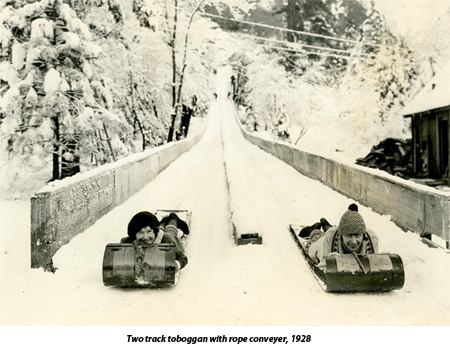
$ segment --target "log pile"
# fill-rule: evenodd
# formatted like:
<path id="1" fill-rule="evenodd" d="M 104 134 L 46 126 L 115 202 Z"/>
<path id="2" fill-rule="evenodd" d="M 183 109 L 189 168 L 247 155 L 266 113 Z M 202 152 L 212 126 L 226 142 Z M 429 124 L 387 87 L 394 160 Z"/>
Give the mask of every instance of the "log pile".
<path id="1" fill-rule="evenodd" d="M 375 168 L 383 170 L 393 175 L 406 179 L 408 179 L 413 176 L 412 139 L 405 140 L 399 139 L 389 138 L 382 141 L 377 145 L 372 147 L 371 151 L 366 157 L 357 159 L 356 164 L 371 168 Z"/>

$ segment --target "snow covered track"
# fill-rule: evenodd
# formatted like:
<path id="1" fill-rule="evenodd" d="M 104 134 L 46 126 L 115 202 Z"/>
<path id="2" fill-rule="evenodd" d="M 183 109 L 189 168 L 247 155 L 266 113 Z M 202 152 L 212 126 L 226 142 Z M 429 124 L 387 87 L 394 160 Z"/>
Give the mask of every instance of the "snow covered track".
<path id="1" fill-rule="evenodd" d="M 334 225 L 352 201 L 326 186 L 301 174 L 290 166 L 246 141 L 236 126 L 230 105 L 220 100 L 211 104 L 210 120 L 203 137 L 191 150 L 183 154 L 140 191 L 110 211 L 56 252 L 52 260 L 58 268 L 54 274 L 29 268 L 29 250 L 25 248 L 29 238 L 29 228 L 13 215 L 14 205 L 7 209 L 12 222 L 1 225 L 8 228 L 2 237 L 2 267 L 0 275 L 1 313 L 0 319 L 3 324 L 15 325 L 254 325 L 450 325 L 450 275 L 446 269 L 450 264 L 450 255 L 441 250 L 427 248 L 416 233 L 403 232 L 388 217 L 374 213 L 370 208 L 360 205 L 360 211 L 366 222 L 380 236 L 380 251 L 400 254 L 405 266 L 405 285 L 401 290 L 380 294 L 352 294 L 338 295 L 324 293 L 313 277 L 286 227 L 291 223 L 310 224 L 325 216 Z M 122 289 L 105 287 L 102 282 L 102 260 L 105 246 L 125 236 L 127 224 L 133 215 L 142 210 L 154 211 L 160 208 L 188 209 L 192 214 L 188 249 L 189 264 L 183 269 L 176 287 L 159 289 Z M 235 227 L 262 233 L 263 245 L 236 246 L 233 239 L 229 208 L 233 208 Z M 224 153 L 228 172 L 238 173 L 239 177 L 230 179 L 235 189 L 228 194 L 224 166 Z"/>
<path id="2" fill-rule="evenodd" d="M 234 114 L 228 109 L 224 107 L 229 104 L 229 101 L 223 101 L 221 111 L 222 135 L 222 143 L 224 150 L 224 163 L 228 189 L 230 197 L 230 203 L 231 219 L 233 227 L 233 234 L 237 245 L 254 244 L 262 244 L 263 239 L 262 234 L 262 229 L 259 225 L 260 221 L 258 217 L 260 213 L 257 206 L 258 198 L 254 196 L 255 192 L 251 187 L 257 176 L 252 170 L 251 163 L 246 159 L 245 154 L 241 155 L 241 149 L 248 145 L 239 133 L 238 126 L 233 118 Z M 248 181 L 243 181 L 243 179 L 248 179 Z"/>

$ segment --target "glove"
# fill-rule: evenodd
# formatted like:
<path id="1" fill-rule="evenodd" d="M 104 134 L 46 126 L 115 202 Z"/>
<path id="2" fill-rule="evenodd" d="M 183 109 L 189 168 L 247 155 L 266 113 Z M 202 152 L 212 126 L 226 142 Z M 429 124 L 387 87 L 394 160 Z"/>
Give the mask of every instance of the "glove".
<path id="1" fill-rule="evenodd" d="M 184 235 L 188 235 L 189 233 L 189 228 L 186 222 L 182 220 L 174 213 L 170 213 L 170 215 L 165 217 L 161 219 L 160 223 L 164 226 L 167 226 L 171 220 L 175 221 L 176 225 L 176 227 L 182 231 Z"/>

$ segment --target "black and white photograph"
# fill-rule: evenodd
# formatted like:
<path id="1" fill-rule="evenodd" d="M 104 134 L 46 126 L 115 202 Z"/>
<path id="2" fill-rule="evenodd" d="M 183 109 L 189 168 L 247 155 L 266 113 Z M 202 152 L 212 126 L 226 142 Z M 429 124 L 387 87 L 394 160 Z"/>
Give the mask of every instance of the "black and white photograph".
<path id="1" fill-rule="evenodd" d="M 19 340 L 33 348 L 107 344 L 110 349 L 138 346 L 162 348 L 178 346 L 201 347 L 345 347 L 370 342 L 369 347 L 390 344 L 398 347 L 443 345 L 450 320 L 450 0 L 0 0 L 0 343 L 11 346 Z"/>

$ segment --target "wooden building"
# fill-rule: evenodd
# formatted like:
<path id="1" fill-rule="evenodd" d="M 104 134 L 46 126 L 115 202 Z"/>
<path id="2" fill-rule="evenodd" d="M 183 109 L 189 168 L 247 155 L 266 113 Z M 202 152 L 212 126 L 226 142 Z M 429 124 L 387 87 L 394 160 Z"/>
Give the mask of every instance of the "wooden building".
<path id="1" fill-rule="evenodd" d="M 448 180 L 449 175 L 450 155 L 450 122 L 449 118 L 450 110 L 450 63 L 447 66 L 440 70 L 422 90 L 408 103 L 403 111 L 403 117 L 412 118 L 411 123 L 413 147 L 414 170 L 415 176 L 419 178 L 440 179 Z"/>

